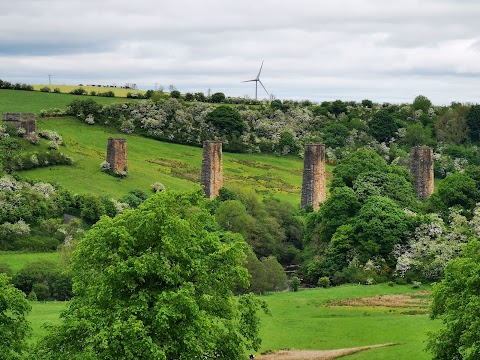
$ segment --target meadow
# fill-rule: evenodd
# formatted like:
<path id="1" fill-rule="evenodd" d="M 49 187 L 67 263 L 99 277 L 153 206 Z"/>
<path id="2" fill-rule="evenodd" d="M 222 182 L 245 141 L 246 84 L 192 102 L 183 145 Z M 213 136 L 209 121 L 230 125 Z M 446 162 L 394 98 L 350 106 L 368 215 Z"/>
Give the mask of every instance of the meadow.
<path id="1" fill-rule="evenodd" d="M 0 265 L 7 265 L 13 273 L 15 273 L 22 269 L 26 264 L 38 261 L 48 261 L 58 263 L 60 262 L 60 254 L 57 252 L 53 252 L 31 253 L 27 252 L 5 251 L 0 251 Z"/>
<path id="2" fill-rule="evenodd" d="M 262 343 L 260 353 L 285 349 L 310 350 L 325 350 L 391 343 L 396 345 L 368 350 L 347 356 L 346 359 L 358 360 L 403 359 L 429 359 L 429 354 L 424 351 L 426 331 L 438 329 L 439 322 L 430 320 L 426 313 L 427 307 L 425 303 L 427 287 L 416 289 L 403 285 L 388 286 L 384 284 L 378 285 L 347 285 L 325 289 L 307 289 L 294 292 L 272 293 L 261 297 L 267 304 L 271 315 L 261 315 L 261 333 Z M 46 332 L 41 326 L 44 323 L 58 323 L 60 312 L 65 308 L 66 303 L 58 302 L 34 302 L 29 317 L 33 330 L 33 341 Z M 397 307 L 372 305 L 360 306 L 342 305 L 341 301 L 347 299 L 368 298 L 374 300 L 386 295 L 401 295 L 410 294 L 410 298 L 423 300 L 420 304 L 416 303 L 406 304 L 393 302 Z"/>
<path id="3" fill-rule="evenodd" d="M 358 360 L 403 359 L 430 359 L 429 354 L 424 351 L 427 331 L 436 329 L 440 324 L 429 319 L 427 312 L 427 287 L 416 289 L 406 285 L 396 285 L 392 287 L 384 284 L 370 286 L 364 285 L 347 285 L 325 289 L 311 289 L 295 292 L 274 293 L 261 297 L 266 301 L 271 315 L 262 315 L 261 330 L 262 345 L 260 352 L 265 352 L 283 349 L 312 350 L 323 350 L 349 348 L 370 345 L 393 343 L 398 345 L 374 349 L 351 355 L 345 358 Z M 379 306 L 375 301 L 379 296 L 408 294 L 422 301 L 412 303 L 395 301 L 395 296 L 385 299 L 389 306 Z M 338 300 L 362 298 L 371 297 L 364 305 L 347 302 L 343 303 Z"/>
<path id="4" fill-rule="evenodd" d="M 48 87 L 53 91 L 53 89 L 58 88 L 61 93 L 68 93 L 73 90 L 81 88 L 89 93 L 93 91 L 97 93 L 107 92 L 110 91 L 114 92 L 116 97 L 126 97 L 128 93 L 144 94 L 146 91 L 138 90 L 126 89 L 111 87 L 86 86 L 74 85 L 52 85 L 41 84 L 37 85 L 33 85 L 34 90 L 39 91 L 41 88 Z"/>
<path id="5" fill-rule="evenodd" d="M 138 100 L 124 98 L 88 96 L 84 95 L 77 95 L 61 93 L 47 93 L 36 91 L 25 91 L 0 89 L 0 113 L 9 112 L 16 112 L 35 113 L 38 115 L 42 109 L 55 108 L 65 109 L 68 104 L 77 99 L 92 99 L 101 104 L 109 104 L 117 102 L 137 101 Z"/>

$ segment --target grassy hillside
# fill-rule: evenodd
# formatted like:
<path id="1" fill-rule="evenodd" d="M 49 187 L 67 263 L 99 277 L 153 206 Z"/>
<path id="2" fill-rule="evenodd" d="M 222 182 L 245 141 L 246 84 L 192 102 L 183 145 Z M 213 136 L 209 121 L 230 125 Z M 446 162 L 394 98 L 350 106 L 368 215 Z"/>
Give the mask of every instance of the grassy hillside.
<path id="1" fill-rule="evenodd" d="M 39 119 L 37 128 L 57 131 L 62 135 L 65 145 L 58 150 L 70 156 L 75 160 L 74 166 L 62 166 L 42 168 L 21 172 L 22 176 L 31 179 L 40 179 L 44 181 L 57 182 L 66 188 L 79 193 L 91 192 L 119 197 L 135 187 L 150 192 L 150 186 L 157 181 L 163 183 L 167 188 L 181 190 L 195 188 L 200 183 L 202 156 L 202 149 L 181 145 L 161 142 L 133 135 L 128 135 L 95 125 L 91 126 L 72 118 L 54 118 L 50 119 Z M 279 157 L 255 154 L 236 154 L 224 153 L 223 163 L 225 186 L 232 187 L 237 186 L 254 191 L 261 195 L 272 195 L 296 205 L 300 203 L 303 161 L 297 157 Z M 127 137 L 127 150 L 129 174 L 125 179 L 116 178 L 100 171 L 100 163 L 105 160 L 108 137 Z"/>
<path id="2" fill-rule="evenodd" d="M 63 93 L 68 93 L 73 90 L 81 87 L 89 93 L 94 90 L 97 93 L 102 92 L 113 91 L 116 97 L 126 97 L 128 93 L 132 93 L 144 94 L 146 91 L 138 90 L 125 89 L 110 87 L 84 86 L 74 85 L 49 85 L 41 84 L 39 85 L 33 85 L 34 90 L 39 90 L 44 87 L 49 87 L 53 92 L 53 89 L 57 88 Z"/>
<path id="3" fill-rule="evenodd" d="M 60 262 L 60 254 L 57 252 L 35 253 L 18 252 L 8 251 L 0 251 L 0 264 L 5 264 L 15 273 L 22 269 L 26 264 L 37 261 L 44 260 L 55 262 L 57 263 Z"/>
<path id="4" fill-rule="evenodd" d="M 55 108 L 59 108 L 63 109 L 75 99 L 84 99 L 91 98 L 102 104 L 110 104 L 116 102 L 137 101 L 133 99 L 122 98 L 92 97 L 83 95 L 79 95 L 51 93 L 46 93 L 34 91 L 25 91 L 0 89 L 0 113 L 9 112 L 24 112 L 39 113 L 41 109 Z"/>

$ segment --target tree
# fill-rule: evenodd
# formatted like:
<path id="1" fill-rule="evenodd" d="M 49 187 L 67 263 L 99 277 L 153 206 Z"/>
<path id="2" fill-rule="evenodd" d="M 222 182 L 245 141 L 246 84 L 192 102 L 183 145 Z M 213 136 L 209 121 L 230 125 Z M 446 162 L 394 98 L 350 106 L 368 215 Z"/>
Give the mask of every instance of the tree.
<path id="1" fill-rule="evenodd" d="M 435 124 L 435 129 L 437 140 L 457 144 L 461 144 L 467 140 L 468 136 L 468 129 L 466 120 L 465 116 L 458 111 L 451 108 L 449 108 L 445 114 L 441 115 Z"/>
<path id="2" fill-rule="evenodd" d="M 355 180 L 361 172 L 374 171 L 386 172 L 388 168 L 386 163 L 374 150 L 359 150 L 352 153 L 345 158 L 337 165 L 333 171 L 334 178 L 333 178 L 331 186 L 333 188 L 344 186 L 352 187 Z"/>
<path id="3" fill-rule="evenodd" d="M 430 335 L 427 347 L 432 353 L 434 360 L 448 360 L 457 359 L 474 360 L 480 358 L 480 300 L 480 254 L 480 242 L 476 239 L 471 239 L 462 252 L 462 256 L 451 261 L 445 268 L 445 278 L 433 286 L 432 296 L 431 315 L 432 319 L 441 319 L 444 327 Z"/>
<path id="4" fill-rule="evenodd" d="M 170 92 L 170 96 L 173 98 L 177 98 L 176 99 L 180 98 L 181 94 L 178 90 L 174 90 Z"/>
<path id="5" fill-rule="evenodd" d="M 466 115 L 466 119 L 467 125 L 469 129 L 471 141 L 479 141 L 480 139 L 480 105 L 472 105 L 468 111 Z"/>
<path id="6" fill-rule="evenodd" d="M 468 217 L 479 199 L 479 192 L 477 189 L 475 181 L 466 174 L 464 173 L 455 173 L 447 176 L 439 185 L 437 190 L 432 195 L 429 200 L 432 209 L 437 212 L 441 213 L 444 218 L 447 218 L 449 213 L 449 208 L 456 206 L 465 211 Z"/>
<path id="7" fill-rule="evenodd" d="M 221 103 L 225 101 L 225 94 L 220 92 L 218 92 L 211 95 L 210 99 L 212 103 Z"/>
<path id="8" fill-rule="evenodd" d="M 157 193 L 136 209 L 114 218 L 104 217 L 82 239 L 73 255 L 71 268 L 73 275 L 75 296 L 70 302 L 60 324 L 52 326 L 36 350 L 36 355 L 43 359 L 193 359 L 205 358 L 240 359 L 248 348 L 259 349 L 257 310 L 260 302 L 250 295 L 235 297 L 232 290 L 239 286 L 248 287 L 248 272 L 243 266 L 245 259 L 245 242 L 237 235 L 221 231 L 205 207 L 207 201 L 200 190 L 188 193 L 166 192 Z"/>
<path id="9" fill-rule="evenodd" d="M 412 105 L 414 110 L 422 110 L 426 114 L 432 105 L 431 101 L 426 97 L 422 95 L 418 95 L 414 100 Z"/>
<path id="10" fill-rule="evenodd" d="M 234 108 L 227 106 L 218 106 L 217 108 L 208 114 L 206 120 L 211 123 L 217 128 L 227 134 L 234 133 L 241 134 L 243 130 L 243 121 L 241 116 L 239 112 Z"/>
<path id="11" fill-rule="evenodd" d="M 30 332 L 30 328 L 26 319 L 26 315 L 31 308 L 24 294 L 9 283 L 9 278 L 5 273 L 0 273 L 0 355 L 3 360 L 10 360 L 23 359 L 22 354 L 26 346 L 25 339 Z"/>
<path id="12" fill-rule="evenodd" d="M 380 142 L 385 142 L 390 140 L 395 134 L 399 127 L 396 123 L 394 118 L 389 110 L 380 110 L 373 114 L 372 118 L 369 124 L 369 132 L 374 138 Z"/>

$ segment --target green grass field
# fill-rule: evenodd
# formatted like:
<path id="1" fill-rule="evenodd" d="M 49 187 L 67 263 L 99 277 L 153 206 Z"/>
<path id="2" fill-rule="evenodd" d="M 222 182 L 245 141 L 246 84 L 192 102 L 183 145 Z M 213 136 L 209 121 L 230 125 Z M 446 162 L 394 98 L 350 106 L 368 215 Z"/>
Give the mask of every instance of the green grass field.
<path id="1" fill-rule="evenodd" d="M 60 256 L 58 252 L 29 253 L 25 252 L 5 251 L 0 251 L 0 264 L 5 264 L 15 273 L 22 269 L 26 264 L 37 261 L 42 260 L 52 261 L 56 263 L 60 262 Z"/>
<path id="2" fill-rule="evenodd" d="M 55 108 L 65 109 L 67 105 L 76 99 L 92 99 L 101 104 L 109 104 L 117 102 L 138 101 L 134 99 L 120 98 L 94 97 L 83 95 L 79 95 L 51 93 L 46 93 L 34 91 L 25 91 L 0 89 L 0 113 L 9 112 L 17 112 L 34 113 L 38 114 L 42 109 Z"/>
<path id="3" fill-rule="evenodd" d="M 371 286 L 359 285 L 348 285 L 326 289 L 303 290 L 297 293 L 276 293 L 262 297 L 267 303 L 272 316 L 262 315 L 261 335 L 262 341 L 261 351 L 285 349 L 310 350 L 324 350 L 390 343 L 398 343 L 399 345 L 369 350 L 345 358 L 352 359 L 361 359 L 368 360 L 383 359 L 410 360 L 429 359 L 429 355 L 424 350 L 427 331 L 436 329 L 440 324 L 429 319 L 425 309 L 403 307 L 397 308 L 378 306 L 327 306 L 326 303 L 331 300 L 348 299 L 391 294 L 401 294 L 415 291 L 409 286 L 396 285 L 391 288 L 385 284 Z"/>
<path id="4" fill-rule="evenodd" d="M 423 351 L 427 331 L 438 328 L 439 322 L 430 320 L 426 313 L 414 314 L 419 310 L 407 307 L 393 308 L 369 306 L 356 307 L 350 306 L 326 306 L 327 301 L 393 294 L 401 294 L 415 292 L 411 287 L 397 285 L 392 287 L 382 284 L 370 286 L 349 285 L 325 289 L 304 290 L 297 292 L 274 293 L 260 297 L 268 303 L 271 316 L 262 315 L 261 332 L 262 344 L 261 351 L 284 349 L 311 350 L 322 350 L 388 343 L 398 343 L 399 345 L 370 350 L 346 357 L 346 359 L 365 360 L 387 359 L 406 360 L 414 360 L 429 359 L 429 354 Z M 55 302 L 39 303 L 35 302 L 28 318 L 32 324 L 34 341 L 46 332 L 40 327 L 44 322 L 53 323 L 59 322 L 59 315 L 67 303 Z"/>
<path id="5" fill-rule="evenodd" d="M 28 314 L 27 318 L 32 328 L 32 336 L 30 339 L 31 344 L 36 341 L 43 335 L 47 332 L 43 327 L 44 324 L 55 324 L 60 322 L 60 313 L 65 309 L 67 302 L 30 302 L 32 307 L 32 311 Z"/>
<path id="6" fill-rule="evenodd" d="M 44 87 L 49 87 L 53 93 L 53 89 L 57 88 L 63 93 L 68 93 L 74 89 L 81 88 L 85 90 L 89 93 L 92 91 L 98 93 L 110 91 L 114 92 L 116 97 L 126 97 L 128 93 L 132 93 L 144 94 L 146 91 L 138 90 L 125 89 L 110 87 L 84 86 L 74 85 L 49 85 L 42 84 L 38 85 L 33 85 L 34 90 L 39 90 Z"/>
<path id="7" fill-rule="evenodd" d="M 199 185 L 201 175 L 202 149 L 194 147 L 162 142 L 138 136 L 120 133 L 113 129 L 95 125 L 91 126 L 72 118 L 38 119 L 37 128 L 57 131 L 62 135 L 65 146 L 61 146 L 59 151 L 71 156 L 75 161 L 74 166 L 61 166 L 41 168 L 20 172 L 20 175 L 27 178 L 58 183 L 68 189 L 78 193 L 85 193 L 89 192 L 119 197 L 135 187 L 150 192 L 151 185 L 156 182 L 162 182 L 168 189 L 183 190 L 192 189 Z M 252 190 L 263 196 L 272 195 L 296 205 L 300 203 L 303 161 L 298 157 L 277 157 L 269 155 L 251 154 L 237 154 L 223 153 L 224 185 L 228 187 L 239 187 Z M 127 138 L 127 152 L 129 172 L 127 178 L 121 179 L 103 173 L 100 169 L 101 162 L 105 160 L 108 137 L 120 137 Z M 332 168 L 326 167 L 329 174 Z"/>

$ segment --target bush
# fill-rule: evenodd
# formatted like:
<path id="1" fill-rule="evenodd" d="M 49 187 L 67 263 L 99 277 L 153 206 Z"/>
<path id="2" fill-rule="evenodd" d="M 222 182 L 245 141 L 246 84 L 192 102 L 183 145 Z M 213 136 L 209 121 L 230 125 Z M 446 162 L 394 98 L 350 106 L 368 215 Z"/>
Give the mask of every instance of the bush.
<path id="1" fill-rule="evenodd" d="M 56 93 L 61 93 L 60 89 L 58 88 L 54 88 L 53 92 Z"/>
<path id="2" fill-rule="evenodd" d="M 39 89 L 41 90 L 39 91 L 44 92 L 51 92 L 51 89 L 48 87 L 43 87 Z"/>
<path id="3" fill-rule="evenodd" d="M 115 93 L 112 91 L 106 91 L 108 92 L 104 92 L 100 93 L 102 92 L 97 93 L 97 96 L 104 97 L 115 97 Z"/>
<path id="4" fill-rule="evenodd" d="M 327 277 L 320 277 L 317 283 L 318 287 L 327 288 L 331 287 L 330 286 L 330 279 Z"/>
<path id="5" fill-rule="evenodd" d="M 86 95 L 87 93 L 87 91 L 85 89 L 81 88 L 77 88 L 72 90 L 71 89 L 70 94 L 77 95 Z"/>
<path id="6" fill-rule="evenodd" d="M 164 185 L 162 183 L 158 182 L 155 183 L 151 185 L 152 189 L 153 192 L 155 193 L 164 191 L 166 189 Z"/>
<path id="7" fill-rule="evenodd" d="M 289 285 L 291 290 L 294 292 L 297 292 L 299 287 L 301 283 L 300 279 L 296 276 L 294 276 L 291 280 Z"/>
<path id="8" fill-rule="evenodd" d="M 37 301 L 38 299 L 36 294 L 35 291 L 32 290 L 28 295 L 27 298 L 27 300 L 32 301 Z"/>

